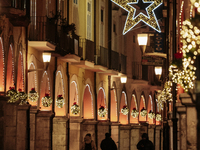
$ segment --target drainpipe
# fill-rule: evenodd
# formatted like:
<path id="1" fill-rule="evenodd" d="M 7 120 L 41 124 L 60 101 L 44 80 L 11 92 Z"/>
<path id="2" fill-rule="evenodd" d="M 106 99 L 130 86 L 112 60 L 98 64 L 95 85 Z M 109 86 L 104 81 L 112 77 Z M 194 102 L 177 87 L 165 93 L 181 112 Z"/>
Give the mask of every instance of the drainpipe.
<path id="1" fill-rule="evenodd" d="M 108 64 L 109 69 L 111 69 L 111 55 L 112 41 L 111 43 L 112 35 L 112 2 L 109 0 L 108 1 L 108 61 L 109 59 Z M 111 87 L 110 89 L 111 81 L 111 77 L 109 74 L 108 79 L 108 112 L 109 110 L 108 114 L 108 118 L 110 122 L 110 107 L 111 93 L 110 95 Z M 111 124 L 109 124 L 109 132 L 111 135 Z"/>
<path id="2" fill-rule="evenodd" d="M 177 123 L 178 119 L 176 117 L 176 106 L 175 108 L 176 102 L 176 85 L 177 84 L 173 83 L 172 91 L 173 99 L 173 116 L 172 120 L 173 124 L 173 150 L 177 150 Z M 172 56 L 173 54 L 173 58 L 174 60 L 174 55 L 176 52 L 176 0 L 173 0 L 173 51 Z"/>
<path id="3" fill-rule="evenodd" d="M 96 54 L 96 0 L 94 0 L 94 56 L 97 57 Z M 96 99 L 95 104 L 95 117 L 97 121 L 98 116 L 97 111 L 98 110 L 97 103 L 97 94 L 96 89 L 97 91 L 96 82 L 96 72 L 94 72 L 94 91 L 95 101 Z M 95 125 L 95 137 L 96 145 L 98 148 L 98 127 L 96 123 Z M 95 62 L 96 64 L 98 63 L 96 62 Z"/>
<path id="4" fill-rule="evenodd" d="M 68 131 L 68 136 L 66 137 L 68 137 L 67 142 L 68 146 L 67 144 L 67 150 L 69 150 L 70 136 L 70 116 L 69 115 L 70 111 L 69 113 L 70 108 L 69 103 L 70 105 L 70 101 L 69 97 L 70 99 L 69 94 L 70 82 L 69 84 L 70 80 L 69 77 L 70 79 L 69 72 L 69 64 L 67 61 L 66 66 L 66 70 L 67 78 L 67 82 L 68 88 L 67 86 L 67 91 L 68 97 L 67 95 L 68 101 L 68 111 L 67 109 L 68 115 L 67 113 L 68 117 L 68 129 L 67 127 Z"/>

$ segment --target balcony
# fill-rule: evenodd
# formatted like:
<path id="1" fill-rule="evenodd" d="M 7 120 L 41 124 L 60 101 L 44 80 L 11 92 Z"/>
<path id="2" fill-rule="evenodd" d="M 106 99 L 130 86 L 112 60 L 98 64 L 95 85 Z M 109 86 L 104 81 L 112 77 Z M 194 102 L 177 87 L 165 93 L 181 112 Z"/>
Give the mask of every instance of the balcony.
<path id="1" fill-rule="evenodd" d="M 47 18 L 46 16 L 31 16 L 30 32 L 29 35 L 29 46 L 30 46 L 38 50 L 45 51 L 43 50 L 54 51 L 55 49 L 56 40 L 57 34 L 57 29 L 56 20 L 51 18 Z"/>
<path id="2" fill-rule="evenodd" d="M 120 71 L 120 70 L 119 67 L 120 69 L 119 60 L 119 53 L 112 50 L 111 51 L 111 68 L 109 69 L 112 69 L 116 71 Z"/>
<path id="3" fill-rule="evenodd" d="M 124 74 L 126 74 L 126 56 L 122 54 L 121 55 L 121 67 L 120 72 Z"/>

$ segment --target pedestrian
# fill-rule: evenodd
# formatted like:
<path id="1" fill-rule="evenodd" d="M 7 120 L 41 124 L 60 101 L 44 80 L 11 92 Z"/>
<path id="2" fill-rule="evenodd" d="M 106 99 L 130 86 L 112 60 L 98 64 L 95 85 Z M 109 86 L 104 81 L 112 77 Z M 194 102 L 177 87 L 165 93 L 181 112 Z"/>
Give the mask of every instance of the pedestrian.
<path id="1" fill-rule="evenodd" d="M 91 138 L 91 134 L 89 133 L 85 135 L 87 136 L 84 137 L 84 140 L 82 144 L 81 150 L 96 150 L 96 146 L 95 143 Z"/>
<path id="2" fill-rule="evenodd" d="M 143 133 L 142 137 L 142 141 L 141 139 L 137 145 L 137 149 L 140 150 L 154 150 L 154 146 L 152 142 L 149 140 L 148 135 L 147 133 Z"/>
<path id="3" fill-rule="evenodd" d="M 115 143 L 112 139 L 110 133 L 106 133 L 105 135 L 105 139 L 103 140 L 102 141 L 100 145 L 101 149 L 104 150 L 117 150 L 117 147 Z"/>

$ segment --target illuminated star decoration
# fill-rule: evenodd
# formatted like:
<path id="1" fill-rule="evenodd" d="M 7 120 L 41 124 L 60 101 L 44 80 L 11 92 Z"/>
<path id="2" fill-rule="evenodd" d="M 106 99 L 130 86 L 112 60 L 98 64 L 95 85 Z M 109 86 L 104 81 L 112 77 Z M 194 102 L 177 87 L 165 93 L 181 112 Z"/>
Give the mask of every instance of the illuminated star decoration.
<path id="1" fill-rule="evenodd" d="M 140 0 L 110 0 L 114 3 L 122 8 L 128 12 L 128 15 L 125 24 L 123 32 L 124 35 L 134 27 L 141 21 L 143 22 L 158 32 L 161 32 L 160 27 L 158 23 L 157 19 L 155 15 L 154 10 L 162 4 L 164 2 L 161 0 L 142 0 L 144 4 L 145 3 L 151 3 L 146 9 L 147 15 L 145 15 L 141 12 L 136 16 L 135 17 L 136 9 L 130 4 L 138 4 L 138 1 Z"/>

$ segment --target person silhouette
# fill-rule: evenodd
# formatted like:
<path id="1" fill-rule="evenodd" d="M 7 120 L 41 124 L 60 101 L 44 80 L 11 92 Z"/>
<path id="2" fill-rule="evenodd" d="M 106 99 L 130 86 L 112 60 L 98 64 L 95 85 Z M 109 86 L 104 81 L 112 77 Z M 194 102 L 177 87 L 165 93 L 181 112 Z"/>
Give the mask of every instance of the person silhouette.
<path id="1" fill-rule="evenodd" d="M 81 150 L 96 150 L 96 146 L 95 143 L 91 138 L 91 134 L 89 133 L 85 135 L 87 136 L 84 137 L 84 140 L 82 144 Z"/>
<path id="2" fill-rule="evenodd" d="M 149 140 L 148 135 L 147 133 L 143 133 L 142 136 L 142 140 L 139 141 L 137 145 L 137 149 L 140 150 L 154 150 L 154 146 L 152 142 Z"/>
<path id="3" fill-rule="evenodd" d="M 110 133 L 105 133 L 105 139 L 103 140 L 102 141 L 100 145 L 101 149 L 104 150 L 117 150 L 117 147 L 115 143 L 112 139 Z"/>

